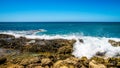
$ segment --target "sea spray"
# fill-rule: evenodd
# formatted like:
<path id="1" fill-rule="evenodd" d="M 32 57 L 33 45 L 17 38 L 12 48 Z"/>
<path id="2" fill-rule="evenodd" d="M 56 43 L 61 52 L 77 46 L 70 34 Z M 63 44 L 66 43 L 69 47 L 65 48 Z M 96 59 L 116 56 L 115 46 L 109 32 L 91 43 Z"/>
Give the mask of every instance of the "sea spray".
<path id="1" fill-rule="evenodd" d="M 104 53 L 104 56 L 109 57 L 115 57 L 115 56 L 120 54 L 120 47 L 116 47 L 112 46 L 111 45 L 108 41 L 109 39 L 117 41 L 120 41 L 120 39 L 118 38 L 113 38 L 99 37 L 86 36 L 82 35 L 72 35 L 74 34 L 68 35 L 58 35 L 60 34 L 54 35 L 45 35 L 47 34 L 41 35 L 27 35 L 17 34 L 13 32 L 7 32 L 9 33 L 5 32 L 0 34 L 8 34 L 16 36 L 14 37 L 19 37 L 21 36 L 32 39 L 68 39 L 72 40 L 70 39 L 75 39 L 76 41 L 73 46 L 73 53 L 72 53 L 75 57 L 79 57 L 80 58 L 84 56 L 88 57 L 86 58 L 92 58 L 90 57 L 97 56 L 95 55 L 99 52 L 100 53 Z M 83 43 L 80 42 L 79 39 L 82 39 L 83 41 Z"/>
<path id="2" fill-rule="evenodd" d="M 80 57 L 78 58 L 85 56 L 88 58 L 90 58 L 94 56 L 97 56 L 95 55 L 99 52 L 100 53 L 105 53 L 105 56 L 108 57 L 114 57 L 119 54 L 120 54 L 120 47 L 114 47 L 110 45 L 112 44 L 108 43 L 109 38 L 104 38 L 90 37 L 84 37 L 82 38 L 84 42 L 85 43 L 80 43 L 78 39 L 77 42 L 72 46 L 74 46 L 73 49 L 73 53 L 72 54 L 76 57 Z M 114 38 L 114 40 L 118 41 L 119 40 Z"/>

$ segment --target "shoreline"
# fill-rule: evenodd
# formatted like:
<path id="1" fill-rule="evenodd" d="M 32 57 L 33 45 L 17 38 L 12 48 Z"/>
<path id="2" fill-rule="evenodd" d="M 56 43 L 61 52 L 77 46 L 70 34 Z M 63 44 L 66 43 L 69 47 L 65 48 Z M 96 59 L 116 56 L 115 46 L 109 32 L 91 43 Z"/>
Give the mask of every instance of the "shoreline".
<path id="1" fill-rule="evenodd" d="M 104 53 L 97 53 L 97 55 L 92 57 L 93 58 L 88 59 L 87 57 L 83 56 L 80 58 L 78 58 L 73 55 L 72 56 L 73 48 L 73 47 L 76 42 L 76 40 L 74 39 L 70 40 L 66 39 L 46 39 L 29 39 L 25 37 L 23 37 L 15 38 L 15 36 L 6 34 L 0 34 L 0 51 L 2 55 L 0 59 L 0 67 L 5 68 L 38 68 L 82 68 L 80 67 L 89 68 L 96 68 L 94 67 L 100 68 L 100 67 L 104 68 L 115 67 L 119 67 L 120 65 L 120 57 L 114 57 L 104 58 Z M 108 42 L 113 46 L 115 47 L 119 47 L 120 46 L 120 42 L 118 40 L 117 42 L 113 40 L 109 40 Z M 81 43 L 84 43 L 84 41 L 83 39 L 79 39 L 80 44 Z M 3 48 L 3 52 L 2 50 Z M 4 52 L 6 53 L 3 53 Z"/>

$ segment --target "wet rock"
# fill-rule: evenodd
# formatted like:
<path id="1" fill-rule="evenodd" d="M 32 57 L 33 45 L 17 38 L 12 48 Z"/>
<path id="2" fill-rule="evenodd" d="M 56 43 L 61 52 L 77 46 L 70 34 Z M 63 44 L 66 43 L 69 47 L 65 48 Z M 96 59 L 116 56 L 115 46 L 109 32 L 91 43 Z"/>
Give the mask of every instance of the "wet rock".
<path id="1" fill-rule="evenodd" d="M 0 37 L 4 39 L 0 39 L 0 47 L 5 48 L 7 48 L 19 50 L 22 52 L 51 52 L 56 53 L 57 52 L 59 48 L 63 47 L 64 48 L 64 52 L 68 52 L 67 53 L 71 52 L 71 48 L 76 41 L 74 40 L 60 39 L 53 39 L 49 40 L 39 39 L 28 39 L 24 37 L 15 38 L 14 36 L 10 35 L 5 35 L 4 34 L 0 35 Z M 10 38 L 9 37 L 13 39 L 6 40 L 6 38 Z M 68 48 L 66 51 L 65 48 Z M 60 48 L 59 52 L 61 50 Z"/>
<path id="2" fill-rule="evenodd" d="M 96 56 L 105 56 L 106 52 L 102 51 L 100 51 L 96 53 Z"/>
<path id="3" fill-rule="evenodd" d="M 29 44 L 33 44 L 37 41 L 33 40 L 28 41 L 30 42 L 26 42 Z"/>
<path id="4" fill-rule="evenodd" d="M 61 47 L 58 49 L 58 53 L 61 54 L 71 54 L 73 50 L 72 46 L 64 46 L 62 47 Z"/>
<path id="5" fill-rule="evenodd" d="M 15 36 L 6 34 L 0 34 L 0 39 L 11 39 L 15 38 Z"/>
<path id="6" fill-rule="evenodd" d="M 0 47 L 5 48 L 13 49 L 20 50 L 21 50 L 22 46 L 26 44 L 26 38 L 22 37 L 18 38 L 9 39 L 3 38 L 5 39 L 0 39 Z"/>
<path id="7" fill-rule="evenodd" d="M 109 58 L 105 60 L 108 62 L 106 63 L 108 67 L 115 66 L 117 66 L 117 61 L 118 63 L 117 58 Z"/>
<path id="8" fill-rule="evenodd" d="M 105 65 L 97 63 L 95 60 L 91 60 L 93 61 L 90 61 L 89 66 L 89 68 L 107 68 Z"/>
<path id="9" fill-rule="evenodd" d="M 38 39 L 40 40 L 37 39 L 35 43 L 31 44 L 26 44 L 28 45 L 24 46 L 22 50 L 26 51 L 24 50 L 31 52 L 51 52 L 56 53 L 57 52 L 59 48 L 63 47 L 65 49 L 63 46 L 67 46 L 69 49 L 65 51 L 67 52 L 71 51 L 70 46 L 71 48 L 74 43 L 74 40 L 70 40 L 60 39 L 46 40 L 42 40 Z"/>
<path id="10" fill-rule="evenodd" d="M 120 46 L 120 41 L 118 42 L 117 42 L 113 40 L 109 40 L 108 42 L 113 46 L 116 47 Z"/>
<path id="11" fill-rule="evenodd" d="M 84 43 L 83 39 L 79 39 L 79 42 Z"/>
<path id="12" fill-rule="evenodd" d="M 0 57 L 0 64 L 4 64 L 6 62 L 7 58 L 5 57 Z"/>

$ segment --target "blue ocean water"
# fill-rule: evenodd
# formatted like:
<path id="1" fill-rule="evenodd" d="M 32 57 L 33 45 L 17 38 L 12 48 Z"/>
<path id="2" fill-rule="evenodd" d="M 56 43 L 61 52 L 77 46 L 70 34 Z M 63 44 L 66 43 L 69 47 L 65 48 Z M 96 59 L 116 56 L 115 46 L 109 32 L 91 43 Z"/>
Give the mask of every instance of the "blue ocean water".
<path id="1" fill-rule="evenodd" d="M 71 34 L 80 35 L 88 36 L 101 37 L 111 37 L 120 38 L 120 24 L 119 22 L 113 23 L 115 22 L 105 22 L 107 23 L 101 22 L 0 22 L 0 33 L 10 31 L 17 31 L 15 32 L 20 31 L 18 32 L 23 31 L 37 30 L 42 29 L 47 30 L 47 32 L 39 32 L 35 34 L 40 35 L 46 34 L 47 35 L 67 35 Z"/>

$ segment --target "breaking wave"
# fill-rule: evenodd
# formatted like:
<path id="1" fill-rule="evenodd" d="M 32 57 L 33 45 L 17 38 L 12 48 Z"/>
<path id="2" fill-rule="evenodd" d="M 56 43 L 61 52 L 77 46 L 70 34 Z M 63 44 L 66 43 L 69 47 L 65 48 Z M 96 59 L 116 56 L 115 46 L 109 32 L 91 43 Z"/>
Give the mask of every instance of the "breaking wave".
<path id="1" fill-rule="evenodd" d="M 18 35 L 35 35 L 40 32 L 47 32 L 47 30 L 43 29 L 39 29 L 37 30 L 28 30 L 24 31 L 26 30 L 20 31 L 13 31 L 9 30 L 5 31 L 0 31 L 1 34 L 5 34 Z"/>
<path id="2" fill-rule="evenodd" d="M 72 54 L 76 57 L 80 57 L 78 58 L 85 56 L 88 58 L 90 58 L 97 55 L 95 54 L 99 52 L 101 53 L 105 53 L 105 56 L 108 57 L 114 57 L 119 54 L 120 54 L 120 47 L 114 47 L 110 45 L 112 44 L 108 43 L 108 41 L 109 39 L 117 41 L 120 41 L 120 38 L 113 38 L 99 37 L 85 36 L 80 34 L 80 35 L 73 34 L 65 35 L 58 35 L 60 34 L 52 35 L 45 35 L 47 34 L 41 35 L 36 35 L 36 33 L 34 34 L 28 34 L 25 32 L 32 32 L 30 31 L 10 31 L 6 32 L 0 32 L 0 34 L 10 34 L 15 36 L 16 37 L 24 36 L 25 37 L 33 39 L 75 39 L 76 41 L 73 46 L 73 52 Z M 82 39 L 83 41 L 83 43 L 79 42 L 79 39 Z"/>

